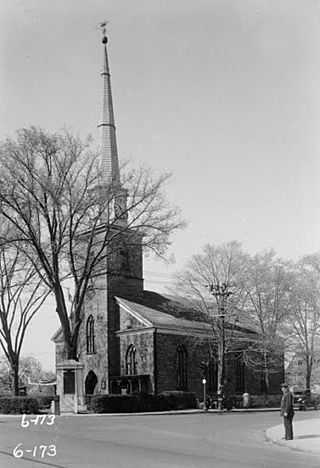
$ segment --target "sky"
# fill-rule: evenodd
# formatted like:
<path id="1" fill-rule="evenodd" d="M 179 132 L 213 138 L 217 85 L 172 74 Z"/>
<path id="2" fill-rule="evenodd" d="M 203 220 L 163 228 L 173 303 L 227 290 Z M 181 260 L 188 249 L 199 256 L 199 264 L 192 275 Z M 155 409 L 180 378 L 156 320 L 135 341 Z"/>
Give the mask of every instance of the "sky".
<path id="1" fill-rule="evenodd" d="M 169 264 L 148 256 L 145 261 L 145 288 L 163 291 L 174 272 L 184 267 L 187 260 L 207 243 L 218 244 L 238 239 L 251 254 L 273 247 L 281 257 L 292 259 L 320 250 L 320 136 L 320 3 L 316 0 L 102 0 L 2 0 L 0 4 L 0 140 L 13 135 L 15 130 L 35 124 L 54 132 L 66 127 L 83 138 L 90 134 L 96 137 L 100 114 L 102 49 L 99 22 L 108 21 L 108 47 L 119 155 L 121 161 L 131 160 L 134 165 L 151 167 L 157 173 L 170 172 L 172 176 L 166 190 L 171 203 L 180 207 L 188 227 L 174 235 L 168 252 Z M 53 368 L 53 345 L 49 340 L 59 325 L 52 300 L 46 309 L 38 315 L 27 337 L 24 353 L 32 353 L 41 359 L 46 367 Z"/>

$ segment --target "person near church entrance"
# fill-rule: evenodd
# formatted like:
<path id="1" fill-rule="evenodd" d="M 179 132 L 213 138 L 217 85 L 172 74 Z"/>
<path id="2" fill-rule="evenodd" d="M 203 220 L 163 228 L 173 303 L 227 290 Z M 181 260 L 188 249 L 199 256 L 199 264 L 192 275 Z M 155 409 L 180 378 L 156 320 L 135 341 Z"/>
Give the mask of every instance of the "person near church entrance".
<path id="1" fill-rule="evenodd" d="M 243 396 L 243 408 L 249 408 L 250 404 L 250 395 L 248 391 L 247 390 L 243 393 L 242 398 Z"/>
<path id="2" fill-rule="evenodd" d="M 293 425 L 292 423 L 294 415 L 294 401 L 292 393 L 290 392 L 288 384 L 283 383 L 281 386 L 283 395 L 281 402 L 281 415 L 284 420 L 285 434 L 285 440 L 293 440 Z"/>

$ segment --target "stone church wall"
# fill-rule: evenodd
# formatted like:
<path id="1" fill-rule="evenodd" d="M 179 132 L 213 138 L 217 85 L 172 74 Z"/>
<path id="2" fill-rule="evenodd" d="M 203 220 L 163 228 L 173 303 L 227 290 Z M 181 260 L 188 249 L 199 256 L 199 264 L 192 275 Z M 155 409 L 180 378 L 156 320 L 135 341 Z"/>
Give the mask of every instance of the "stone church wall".
<path id="1" fill-rule="evenodd" d="M 198 337 L 183 335 L 161 333 L 157 333 L 156 344 L 157 342 L 157 392 L 159 392 L 177 389 L 176 366 L 175 362 L 177 349 L 179 345 L 183 345 L 187 352 L 187 365 L 188 381 L 187 390 L 193 392 L 199 397 L 202 393 L 202 376 L 200 362 L 207 359 L 208 349 L 205 345 L 202 338 Z"/>
<path id="2" fill-rule="evenodd" d="M 120 375 L 120 341 L 116 333 L 120 328 L 119 308 L 113 296 L 118 296 L 133 300 L 141 299 L 143 292 L 142 265 L 142 245 L 133 248 L 129 246 L 111 253 L 107 263 L 107 271 L 100 270 L 92 279 L 87 293 L 83 311 L 83 321 L 80 329 L 78 347 L 78 352 L 81 362 L 84 366 L 84 380 L 91 370 L 96 374 L 98 381 L 94 392 L 104 393 L 108 392 L 110 376 Z M 92 315 L 94 319 L 95 337 L 95 353 L 87 354 L 86 329 L 87 320 Z"/>
<path id="3" fill-rule="evenodd" d="M 127 351 L 130 345 L 133 345 L 136 349 L 137 374 L 142 374 L 150 376 L 150 393 L 154 392 L 154 357 L 153 359 L 154 352 L 153 341 L 154 343 L 153 335 L 153 331 L 147 331 L 145 332 L 141 332 L 129 334 L 125 334 L 121 335 L 120 340 L 120 351 L 121 371 L 121 375 L 126 375 L 126 359 Z"/>
<path id="4" fill-rule="evenodd" d="M 203 391 L 202 380 L 203 378 L 201 366 L 202 361 L 208 361 L 209 355 L 209 347 L 208 340 L 200 336 L 190 336 L 165 333 L 157 333 L 156 341 L 157 345 L 156 353 L 157 357 L 156 365 L 157 369 L 157 391 L 177 390 L 176 361 L 176 352 L 179 345 L 183 345 L 187 352 L 187 390 L 195 393 L 201 399 Z M 243 389 L 239 385 L 239 379 L 237 367 L 237 361 L 233 355 L 226 356 L 226 389 L 229 394 L 242 394 L 243 390 L 248 390 L 252 394 L 263 394 L 262 378 L 261 374 L 254 373 L 251 369 L 244 367 L 243 374 Z M 280 386 L 283 379 L 283 370 L 280 368 L 279 372 L 270 374 L 270 393 L 279 393 Z"/>
<path id="5" fill-rule="evenodd" d="M 96 374 L 98 381 L 95 389 L 95 393 L 106 393 L 108 386 L 108 349 L 107 330 L 108 330 L 106 313 L 107 307 L 107 295 L 106 288 L 103 283 L 103 277 L 95 280 L 95 289 L 88 294 L 85 302 L 84 313 L 84 317 L 79 331 L 78 352 L 80 361 L 84 366 L 83 376 L 85 380 L 89 372 L 92 371 Z M 87 353 L 86 330 L 87 321 L 91 314 L 94 319 L 95 349 L 95 353 Z M 106 382 L 104 390 L 102 383 L 104 380 Z"/>

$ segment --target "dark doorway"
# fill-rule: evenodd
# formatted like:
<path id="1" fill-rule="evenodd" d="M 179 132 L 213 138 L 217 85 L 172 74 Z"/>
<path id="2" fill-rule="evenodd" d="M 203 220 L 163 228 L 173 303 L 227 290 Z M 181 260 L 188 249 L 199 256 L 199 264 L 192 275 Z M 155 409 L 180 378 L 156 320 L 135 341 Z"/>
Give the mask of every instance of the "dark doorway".
<path id="1" fill-rule="evenodd" d="M 86 395 L 90 395 L 94 394 L 94 390 L 98 381 L 96 374 L 92 371 L 89 371 L 89 372 L 85 380 L 85 393 Z"/>

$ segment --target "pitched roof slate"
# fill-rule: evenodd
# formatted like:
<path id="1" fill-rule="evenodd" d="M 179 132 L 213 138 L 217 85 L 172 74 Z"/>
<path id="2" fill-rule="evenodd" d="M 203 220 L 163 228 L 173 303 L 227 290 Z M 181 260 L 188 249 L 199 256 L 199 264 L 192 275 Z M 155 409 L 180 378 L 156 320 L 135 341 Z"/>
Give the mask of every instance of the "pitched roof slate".
<path id="1" fill-rule="evenodd" d="M 148 321 L 149 326 L 189 330 L 195 330 L 205 332 L 209 332 L 212 328 L 212 321 L 214 314 L 211 316 L 199 309 L 193 308 L 187 300 L 181 297 L 156 293 L 152 291 L 144 291 L 143 301 L 139 302 L 134 302 L 120 297 L 116 297 L 117 302 L 128 310 L 138 315 L 143 319 Z M 225 323 L 226 328 L 231 328 L 250 333 L 259 333 L 255 326 L 245 319 L 236 318 L 235 320 L 229 323 Z"/>

